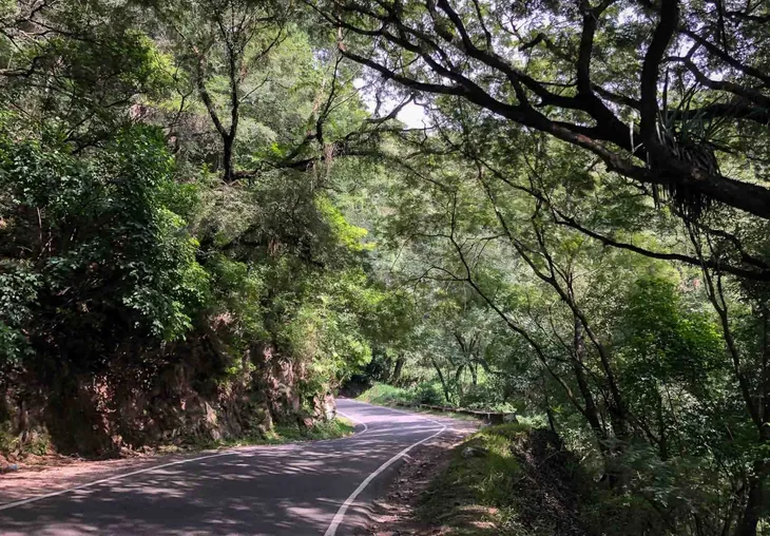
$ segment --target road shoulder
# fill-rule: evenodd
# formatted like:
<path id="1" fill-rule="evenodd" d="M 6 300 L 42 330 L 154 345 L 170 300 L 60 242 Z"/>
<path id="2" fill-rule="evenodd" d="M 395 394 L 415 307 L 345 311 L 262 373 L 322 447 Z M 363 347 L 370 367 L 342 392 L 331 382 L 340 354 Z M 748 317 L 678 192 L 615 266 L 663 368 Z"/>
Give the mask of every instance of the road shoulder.
<path id="1" fill-rule="evenodd" d="M 414 514 L 422 496 L 428 489 L 432 481 L 446 470 L 451 460 L 453 449 L 463 442 L 467 437 L 479 429 L 481 423 L 444 417 L 440 421 L 448 425 L 447 430 L 439 436 L 410 452 L 399 466 L 381 497 L 373 502 L 369 511 L 369 522 L 365 530 L 361 531 L 361 535 L 376 536 L 435 534 L 432 527 L 417 518 Z"/>

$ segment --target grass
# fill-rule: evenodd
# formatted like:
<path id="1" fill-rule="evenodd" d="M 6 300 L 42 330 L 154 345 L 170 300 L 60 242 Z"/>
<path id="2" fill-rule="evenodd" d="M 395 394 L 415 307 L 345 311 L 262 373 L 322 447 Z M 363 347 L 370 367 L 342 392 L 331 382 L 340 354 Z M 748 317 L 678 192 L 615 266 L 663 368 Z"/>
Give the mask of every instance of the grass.
<path id="1" fill-rule="evenodd" d="M 343 438 L 353 434 L 356 426 L 349 420 L 343 417 L 338 417 L 330 421 L 316 423 L 310 428 L 301 427 L 297 425 L 291 426 L 276 426 L 265 435 L 255 434 L 242 437 L 200 441 L 180 447 L 160 447 L 158 451 L 165 454 L 177 452 L 206 450 L 259 445 L 275 445 L 301 441 L 308 441 Z"/>
<path id="2" fill-rule="evenodd" d="M 517 535 L 522 536 L 529 534 L 517 521 L 517 507 L 515 499 L 518 485 L 522 478 L 522 471 L 511 447 L 514 442 L 519 440 L 530 431 L 529 426 L 518 424 L 507 424 L 486 428 L 475 434 L 454 450 L 451 461 L 447 469 L 432 482 L 417 513 L 424 520 L 433 524 L 440 524 L 450 530 L 449 534 L 467 536 Z M 471 456 L 463 454 L 472 452 Z"/>
<path id="3" fill-rule="evenodd" d="M 280 442 L 333 439 L 345 437 L 351 435 L 355 429 L 355 425 L 348 419 L 342 417 L 338 417 L 331 421 L 317 423 L 312 428 L 286 427 L 277 426 L 273 431 Z"/>
<path id="4" fill-rule="evenodd" d="M 415 404 L 426 403 L 420 400 L 420 392 L 413 389 L 405 389 L 381 383 L 375 383 L 372 387 L 362 393 L 356 400 L 377 405 L 388 406 L 395 406 L 399 403 L 406 404 Z M 458 420 L 469 421 L 477 421 L 477 418 L 471 415 L 459 413 L 446 412 L 424 408 L 414 407 L 409 410 L 418 413 L 428 414 L 438 416 L 450 417 Z M 432 405 L 441 405 L 437 402 L 431 402 Z"/>
<path id="5" fill-rule="evenodd" d="M 357 399 L 364 402 L 380 405 L 394 405 L 397 403 L 416 403 L 414 394 L 409 390 L 381 383 L 374 383 L 372 387 L 362 393 Z"/>

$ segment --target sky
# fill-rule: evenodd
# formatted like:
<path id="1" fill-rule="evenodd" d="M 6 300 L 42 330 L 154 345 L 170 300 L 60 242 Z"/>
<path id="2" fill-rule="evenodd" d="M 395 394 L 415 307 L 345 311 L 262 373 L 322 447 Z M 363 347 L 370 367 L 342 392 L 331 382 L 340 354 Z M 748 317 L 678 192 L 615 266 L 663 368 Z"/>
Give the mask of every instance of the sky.
<path id="1" fill-rule="evenodd" d="M 428 126 L 429 120 L 423 107 L 412 102 L 410 102 L 401 110 L 397 116 L 398 119 L 404 123 L 410 128 L 421 128 L 425 126 Z"/>
<path id="2" fill-rule="evenodd" d="M 409 128 L 421 128 L 429 125 L 429 120 L 425 111 L 425 108 L 411 101 L 398 113 L 397 118 L 405 124 Z M 376 102 L 373 89 L 367 86 L 367 81 L 363 78 L 358 78 L 353 81 L 353 84 L 361 93 L 362 100 L 370 113 L 374 113 Z M 380 116 L 386 115 L 398 105 L 399 101 L 395 99 L 387 98 L 381 106 Z"/>

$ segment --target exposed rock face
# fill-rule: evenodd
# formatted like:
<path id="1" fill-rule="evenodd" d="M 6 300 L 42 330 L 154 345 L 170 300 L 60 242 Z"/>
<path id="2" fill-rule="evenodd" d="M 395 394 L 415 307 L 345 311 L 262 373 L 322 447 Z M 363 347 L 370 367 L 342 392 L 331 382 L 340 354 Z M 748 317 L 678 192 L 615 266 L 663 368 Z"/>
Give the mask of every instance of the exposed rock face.
<path id="1" fill-rule="evenodd" d="M 305 370 L 268 344 L 254 344 L 236 361 L 222 350 L 218 336 L 210 331 L 184 343 L 171 345 L 163 351 L 148 356 L 142 367 L 115 360 L 111 369 L 99 376 L 69 377 L 66 383 L 42 397 L 43 388 L 33 396 L 10 390 L 0 393 L 0 420 L 8 434 L 29 443 L 28 438 L 49 434 L 54 449 L 60 452 L 96 455 L 112 455 L 157 444 L 216 440 L 268 433 L 276 423 L 312 426 L 314 420 L 333 419 L 336 415 L 336 406 L 331 395 L 302 394 Z"/>
<path id="2" fill-rule="evenodd" d="M 314 398 L 314 416 L 319 420 L 327 420 L 325 421 L 333 420 L 337 415 L 337 408 L 335 398 L 329 393 L 322 396 L 318 395 Z"/>
<path id="3" fill-rule="evenodd" d="M 252 346 L 249 351 L 250 360 L 254 367 L 252 375 L 252 385 L 263 395 L 268 408 L 274 420 L 280 423 L 286 423 L 300 417 L 301 409 L 301 399 L 298 382 L 304 379 L 298 372 L 292 361 L 276 352 L 272 346 L 260 343 Z"/>

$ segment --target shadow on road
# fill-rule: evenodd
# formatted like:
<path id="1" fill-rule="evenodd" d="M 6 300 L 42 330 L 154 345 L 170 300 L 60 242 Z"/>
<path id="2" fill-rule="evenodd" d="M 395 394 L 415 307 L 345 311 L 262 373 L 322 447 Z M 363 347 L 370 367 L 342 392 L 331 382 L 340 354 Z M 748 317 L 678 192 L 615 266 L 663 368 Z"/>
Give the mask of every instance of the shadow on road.
<path id="1" fill-rule="evenodd" d="M 125 478 L 0 512 L 0 532 L 7 534 L 65 535 L 76 534 L 323 534 L 337 510 L 355 488 L 384 462 L 407 446 L 436 432 L 441 427 L 417 416 L 394 413 L 384 408 L 358 405 L 344 411 L 370 427 L 365 433 L 339 440 L 272 447 L 249 447 L 225 456 L 187 463 Z"/>

